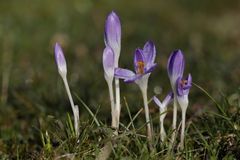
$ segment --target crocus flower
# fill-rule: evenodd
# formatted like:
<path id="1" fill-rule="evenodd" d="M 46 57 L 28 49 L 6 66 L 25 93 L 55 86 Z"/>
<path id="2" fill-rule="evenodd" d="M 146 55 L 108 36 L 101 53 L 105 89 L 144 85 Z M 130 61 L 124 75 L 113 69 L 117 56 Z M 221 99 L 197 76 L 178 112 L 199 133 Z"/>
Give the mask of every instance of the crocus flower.
<path id="1" fill-rule="evenodd" d="M 115 106 L 113 90 L 113 84 L 112 86 L 114 75 L 114 61 L 115 55 L 111 47 L 108 46 L 104 49 L 103 54 L 103 60 L 104 76 L 106 81 L 108 85 L 109 91 L 110 100 L 111 104 L 112 124 L 112 127 L 117 128 L 118 124 L 117 125 L 118 117 L 118 113 Z"/>
<path id="2" fill-rule="evenodd" d="M 65 58 L 62 50 L 60 45 L 57 43 L 55 45 L 55 59 L 58 69 L 58 71 L 61 77 L 65 77 L 67 74 L 67 68 Z"/>
<path id="3" fill-rule="evenodd" d="M 112 11 L 108 16 L 106 20 L 105 27 L 105 33 L 104 38 L 105 44 L 106 46 L 110 46 L 113 50 L 115 55 L 115 63 L 118 63 L 119 55 L 120 55 L 121 43 L 121 24 L 119 18 L 116 13 Z"/>
<path id="4" fill-rule="evenodd" d="M 78 130 L 79 124 L 79 109 L 77 105 L 74 105 L 73 99 L 71 94 L 67 79 L 67 67 L 65 59 L 61 46 L 57 43 L 55 45 L 55 59 L 58 69 L 58 71 L 63 80 L 65 86 L 69 99 L 72 109 L 74 116 L 74 124 L 76 136 L 79 136 L 79 128 Z"/>
<path id="5" fill-rule="evenodd" d="M 177 93 L 175 92 L 176 86 L 176 82 L 178 78 L 183 76 L 185 62 L 184 57 L 181 51 L 182 50 L 176 50 L 174 51 L 173 51 L 168 60 L 168 65 L 167 67 L 168 75 L 170 79 L 171 85 L 174 93 Z"/>
<path id="6" fill-rule="evenodd" d="M 156 50 L 154 45 L 153 42 L 149 41 L 144 45 L 144 48 L 142 49 L 136 49 L 134 57 L 134 63 L 135 73 L 132 71 L 127 69 L 117 68 L 115 70 L 115 77 L 117 77 L 121 79 L 124 79 L 124 82 L 130 83 L 132 82 L 136 82 L 136 83 L 141 85 L 141 80 L 144 79 L 149 76 L 156 66 L 156 63 L 154 63 L 156 55 Z"/>
<path id="7" fill-rule="evenodd" d="M 159 117 L 160 123 L 160 128 L 161 140 L 164 141 L 166 136 L 166 133 L 164 127 L 164 120 L 166 116 L 167 112 L 166 114 L 168 104 L 172 101 L 173 97 L 173 93 L 171 91 L 165 98 L 162 103 L 161 101 L 160 103 L 160 101 L 155 95 L 153 98 L 154 102 L 158 105 L 160 114 L 160 119 Z"/>
<path id="8" fill-rule="evenodd" d="M 182 123 L 181 136 L 181 140 L 180 145 L 182 149 L 184 145 L 185 120 L 186 114 L 186 110 L 188 106 L 188 98 L 189 90 L 191 86 L 192 78 L 190 74 L 188 76 L 185 80 L 182 79 L 183 75 L 185 63 L 184 57 L 182 52 L 180 51 L 182 50 L 175 50 L 171 55 L 168 61 L 168 73 L 173 91 L 174 95 L 174 104 L 173 123 L 173 127 L 174 131 L 176 128 L 176 124 L 177 118 L 176 120 L 177 114 L 177 104 L 179 104 L 182 111 Z M 175 131 L 172 138 L 172 143 L 175 139 Z"/>
<path id="9" fill-rule="evenodd" d="M 112 51 L 111 47 L 107 46 L 104 50 L 103 53 L 103 57 L 102 61 L 103 61 L 104 74 L 106 81 L 112 83 L 114 76 L 114 60 L 115 56 L 113 50 Z"/>
<path id="10" fill-rule="evenodd" d="M 119 18 L 116 13 L 112 11 L 108 16 L 106 20 L 105 26 L 104 39 L 105 45 L 109 47 L 113 50 L 114 56 L 114 67 L 117 68 L 120 54 L 121 46 L 121 24 Z M 119 79 L 117 78 L 115 78 L 115 103 L 114 112 L 112 109 L 112 113 L 115 112 L 114 116 L 115 120 L 113 119 L 112 123 L 112 127 L 114 128 L 118 128 L 119 126 L 121 105 L 120 104 L 120 88 Z"/>
<path id="11" fill-rule="evenodd" d="M 173 51 L 168 60 L 167 70 L 174 96 L 173 114 L 173 122 L 172 127 L 173 131 L 174 131 L 172 135 L 172 139 L 171 143 L 173 144 L 175 140 L 176 131 L 177 115 L 177 97 L 176 88 L 177 80 L 178 78 L 183 76 L 185 62 L 184 57 L 181 51 L 182 50 L 177 50 Z"/>
<path id="12" fill-rule="evenodd" d="M 191 87 L 192 79 L 190 73 L 186 79 L 182 79 L 182 77 L 179 77 L 177 80 L 177 99 L 182 111 L 182 122 L 181 133 L 180 146 L 182 150 L 184 147 L 184 138 L 185 126 L 186 112 L 188 105 L 189 102 L 188 97 L 189 91 Z"/>
<path id="13" fill-rule="evenodd" d="M 139 86 L 142 93 L 144 105 L 146 122 L 147 124 L 147 136 L 149 141 L 151 142 L 152 140 L 152 131 L 150 123 L 149 111 L 147 97 L 147 93 L 148 79 L 150 75 L 150 74 L 154 69 L 156 67 L 156 63 L 154 63 L 156 55 L 156 51 L 155 46 L 152 41 L 149 41 L 145 44 L 143 49 L 136 49 L 134 57 L 134 61 L 135 73 L 132 71 L 127 69 L 117 68 L 115 70 L 115 77 L 122 79 L 124 79 L 124 82 L 131 83 L 131 82 L 135 82 Z"/>

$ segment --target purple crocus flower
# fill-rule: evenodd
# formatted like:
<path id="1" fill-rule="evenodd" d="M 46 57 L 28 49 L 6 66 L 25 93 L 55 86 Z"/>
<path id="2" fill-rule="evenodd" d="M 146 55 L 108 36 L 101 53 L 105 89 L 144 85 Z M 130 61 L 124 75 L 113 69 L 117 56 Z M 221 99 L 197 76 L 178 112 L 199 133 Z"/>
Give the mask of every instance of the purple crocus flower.
<path id="1" fill-rule="evenodd" d="M 174 95 L 174 101 L 173 120 L 173 130 L 177 129 L 176 128 L 177 116 L 177 104 L 179 104 L 182 111 L 182 121 L 181 134 L 181 138 L 180 145 L 182 149 L 184 145 L 185 120 L 186 116 L 186 112 L 188 105 L 189 101 L 188 100 L 188 96 L 190 88 L 191 88 L 192 78 L 190 74 L 188 76 L 184 81 L 183 79 L 183 75 L 185 63 L 184 57 L 182 52 L 180 51 L 182 50 L 175 50 L 171 55 L 168 61 L 168 73 L 173 91 Z M 174 142 L 175 138 L 175 131 L 172 136 L 172 142 Z"/>
<path id="2" fill-rule="evenodd" d="M 57 43 L 55 45 L 54 51 L 55 49 L 55 59 L 58 69 L 59 74 L 63 77 L 64 76 L 66 76 L 67 72 L 67 67 L 65 59 L 61 46 Z"/>
<path id="3" fill-rule="evenodd" d="M 160 102 L 160 101 L 155 95 L 153 98 L 154 102 L 158 105 L 159 108 L 161 113 L 166 111 L 166 108 L 169 103 L 173 100 L 173 93 L 172 92 L 168 93 L 168 94 L 162 102 Z"/>
<path id="4" fill-rule="evenodd" d="M 182 79 L 182 77 L 179 77 L 177 80 L 177 99 L 180 106 L 182 107 L 186 106 L 187 109 L 188 103 L 188 97 L 189 91 L 191 87 L 192 79 L 191 74 L 188 74 L 187 78 L 186 79 Z"/>
<path id="5" fill-rule="evenodd" d="M 185 62 L 183 54 L 181 51 L 182 50 L 176 50 L 174 51 L 173 51 L 168 60 L 168 65 L 167 67 L 168 75 L 170 79 L 171 84 L 174 94 L 177 92 L 175 92 L 176 88 L 176 82 L 178 78 L 183 76 Z"/>
<path id="6" fill-rule="evenodd" d="M 143 77 L 143 79 L 148 78 L 150 74 L 154 69 L 156 67 L 156 63 L 154 63 L 156 55 L 156 51 L 154 43 L 150 41 L 148 41 L 144 46 L 144 48 L 142 49 L 136 49 L 134 57 L 134 63 L 135 73 L 132 71 L 127 69 L 117 68 L 115 70 L 115 77 L 125 80 L 123 81 L 129 83 L 134 82 L 138 83 Z"/>
<path id="7" fill-rule="evenodd" d="M 106 20 L 105 27 L 105 32 L 104 37 L 105 45 L 111 47 L 113 49 L 115 56 L 115 66 L 117 66 L 118 61 L 120 53 L 121 45 L 121 24 L 119 18 L 116 13 L 112 11 L 108 16 Z"/>
<path id="8" fill-rule="evenodd" d="M 154 102 L 158 105 L 160 114 L 159 121 L 160 119 L 160 128 L 161 140 L 164 141 L 166 136 L 166 133 L 164 127 L 164 120 L 166 116 L 167 106 L 173 99 L 173 94 L 171 91 L 165 98 L 162 103 L 161 101 L 160 103 L 160 101 L 155 95 L 153 98 Z"/>
<path id="9" fill-rule="evenodd" d="M 114 58 L 115 58 L 113 50 L 111 49 L 112 48 L 107 46 L 104 50 L 103 53 L 103 59 L 102 59 L 103 61 L 104 75 L 107 82 L 110 81 L 108 82 L 112 83 L 114 76 Z"/>

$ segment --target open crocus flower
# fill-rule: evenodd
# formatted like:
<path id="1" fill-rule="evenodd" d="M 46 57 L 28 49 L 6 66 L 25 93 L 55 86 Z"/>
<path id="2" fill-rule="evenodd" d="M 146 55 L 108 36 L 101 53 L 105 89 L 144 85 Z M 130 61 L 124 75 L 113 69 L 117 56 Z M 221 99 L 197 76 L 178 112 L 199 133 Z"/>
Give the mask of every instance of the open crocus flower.
<path id="1" fill-rule="evenodd" d="M 192 80 L 191 74 L 189 74 L 186 79 L 182 80 L 182 77 L 179 77 L 177 80 L 177 98 L 178 102 L 181 107 L 187 107 L 188 105 L 188 97 L 189 91 L 192 85 L 191 86 Z"/>
<path id="2" fill-rule="evenodd" d="M 156 63 L 154 63 L 156 55 L 156 51 L 155 46 L 152 41 L 149 41 L 145 44 L 143 49 L 136 49 L 134 57 L 134 61 L 135 73 L 134 72 L 127 69 L 117 68 L 115 70 L 115 77 L 122 79 L 124 79 L 124 82 L 131 83 L 131 82 L 135 82 L 139 86 L 142 93 L 144 103 L 145 115 L 147 126 L 147 137 L 150 142 L 152 141 L 152 131 L 150 123 L 149 110 L 148 106 L 147 93 L 148 79 L 150 75 L 150 74 L 154 69 L 156 67 Z"/>
<path id="3" fill-rule="evenodd" d="M 138 48 L 139 49 L 136 49 L 134 57 L 134 61 L 135 73 L 132 71 L 127 69 L 117 68 L 115 70 L 115 77 L 117 77 L 121 79 L 124 79 L 124 82 L 130 83 L 132 82 L 136 82 L 137 84 L 141 83 L 141 79 L 146 78 L 143 76 L 147 76 L 148 77 L 149 75 L 153 70 L 156 66 L 156 63 L 154 63 L 156 55 L 156 50 L 154 45 L 153 42 L 149 41 L 144 45 L 144 46 L 143 50 Z"/>
<path id="4" fill-rule="evenodd" d="M 161 140 L 164 141 L 166 136 L 166 133 L 164 127 L 164 120 L 166 116 L 167 112 L 166 114 L 168 104 L 172 101 L 173 97 L 173 93 L 171 91 L 165 98 L 161 104 L 160 100 L 155 96 L 153 98 L 154 102 L 158 105 L 160 113 L 160 119 L 159 117 L 160 123 L 160 128 Z"/>
<path id="5" fill-rule="evenodd" d="M 189 102 L 188 97 L 189 91 L 191 87 L 192 79 L 191 75 L 190 73 L 186 79 L 182 79 L 182 77 L 179 77 L 177 80 L 177 99 L 182 111 L 182 122 L 181 133 L 181 137 L 180 146 L 182 150 L 184 147 L 184 140 L 185 126 L 186 112 L 188 105 Z"/>

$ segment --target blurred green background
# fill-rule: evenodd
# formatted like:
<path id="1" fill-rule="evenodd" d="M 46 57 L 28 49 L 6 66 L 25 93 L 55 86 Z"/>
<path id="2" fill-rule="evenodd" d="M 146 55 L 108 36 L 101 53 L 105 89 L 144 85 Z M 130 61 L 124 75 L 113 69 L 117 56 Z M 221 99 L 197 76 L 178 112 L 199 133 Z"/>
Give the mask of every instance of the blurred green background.
<path id="1" fill-rule="evenodd" d="M 240 76 L 240 0 L 204 0 L 200 1 L 184 0 L 175 1 L 153 0 L 141 0 L 137 1 L 121 0 L 104 1 L 90 0 L 30 0 L 0 0 L 0 52 L 1 57 L 0 74 L 1 90 L 0 125 L 1 129 L 0 136 L 0 147 L 2 151 L 6 143 L 35 143 L 36 138 L 33 134 L 38 132 L 38 123 L 50 115 L 58 118 L 66 116 L 66 112 L 72 113 L 62 81 L 57 71 L 53 53 L 53 47 L 56 41 L 62 45 L 68 65 L 68 79 L 72 93 L 79 96 L 95 112 L 100 105 L 101 107 L 97 117 L 110 125 L 110 107 L 107 86 L 103 76 L 102 61 L 102 52 L 104 48 L 103 36 L 105 19 L 108 13 L 113 10 L 120 16 L 122 27 L 122 46 L 119 66 L 133 69 L 133 53 L 136 47 L 142 47 L 147 40 L 152 40 L 157 48 L 157 59 L 158 67 L 151 75 L 148 88 L 149 100 L 153 95 L 161 93 L 158 97 L 163 98 L 170 89 L 166 68 L 168 56 L 175 49 L 180 49 L 185 53 L 186 61 L 185 75 L 192 73 L 193 81 L 208 91 L 213 97 L 217 98 L 221 95 L 232 95 L 239 90 Z M 121 122 L 129 121 L 123 98 L 124 96 L 134 114 L 142 107 L 142 100 L 138 87 L 134 84 L 125 84 L 121 81 L 122 113 Z M 191 91 L 189 112 L 198 113 L 210 108 L 210 100 L 197 88 L 193 87 Z M 82 121 L 90 116 L 74 95 L 75 103 L 79 104 Z M 153 118 L 158 115 L 154 104 L 150 103 Z"/>

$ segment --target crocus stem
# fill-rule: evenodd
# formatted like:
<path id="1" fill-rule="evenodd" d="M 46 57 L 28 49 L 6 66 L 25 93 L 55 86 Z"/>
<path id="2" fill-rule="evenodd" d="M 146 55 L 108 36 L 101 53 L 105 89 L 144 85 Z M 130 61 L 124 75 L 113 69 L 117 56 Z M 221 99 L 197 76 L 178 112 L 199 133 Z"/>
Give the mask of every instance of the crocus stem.
<path id="1" fill-rule="evenodd" d="M 172 145 L 173 144 L 175 140 L 176 136 L 176 130 L 177 116 L 177 98 L 174 93 L 174 97 L 173 112 L 173 122 L 172 126 L 173 132 L 171 140 Z"/>
<path id="2" fill-rule="evenodd" d="M 112 126 L 113 128 L 117 128 L 116 114 L 115 107 L 114 99 L 113 88 L 112 81 L 108 81 L 109 95 L 110 96 L 111 108 L 112 122 Z"/>
<path id="3" fill-rule="evenodd" d="M 68 98 L 69 96 L 69 99 L 72 109 L 74 117 L 74 125 L 77 138 L 79 135 L 79 129 L 78 131 L 79 123 L 79 110 L 77 105 L 74 105 L 73 99 L 69 88 L 68 82 L 66 77 L 62 77 L 63 79 L 64 84 L 67 92 Z"/>
<path id="4" fill-rule="evenodd" d="M 183 149 L 184 147 L 184 138 L 185 134 L 184 136 L 185 130 L 185 124 L 186 110 L 184 107 L 182 110 L 182 122 L 181 133 L 180 148 Z"/>
<path id="5" fill-rule="evenodd" d="M 164 120 L 161 116 L 162 116 L 164 115 L 160 115 L 160 132 L 162 142 L 165 140 L 166 134 L 164 127 Z"/>
<path id="6" fill-rule="evenodd" d="M 115 93 L 116 97 L 116 102 L 114 112 L 115 112 L 115 116 L 116 124 L 115 128 L 118 128 L 119 127 L 120 115 L 121 108 L 120 101 L 120 88 L 119 79 L 117 78 L 115 78 L 115 91 L 116 95 Z"/>
<path id="7" fill-rule="evenodd" d="M 149 112 L 147 97 L 147 84 L 145 85 L 141 87 L 140 86 L 142 93 L 144 105 L 145 115 L 147 126 L 147 137 L 150 143 L 152 140 L 152 133 L 150 121 Z"/>

